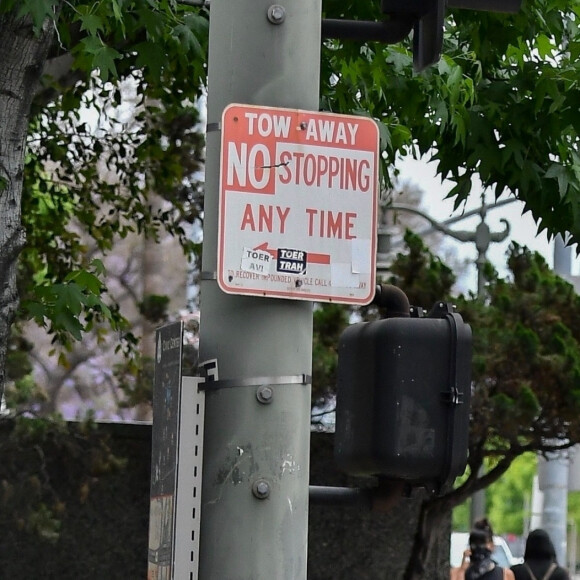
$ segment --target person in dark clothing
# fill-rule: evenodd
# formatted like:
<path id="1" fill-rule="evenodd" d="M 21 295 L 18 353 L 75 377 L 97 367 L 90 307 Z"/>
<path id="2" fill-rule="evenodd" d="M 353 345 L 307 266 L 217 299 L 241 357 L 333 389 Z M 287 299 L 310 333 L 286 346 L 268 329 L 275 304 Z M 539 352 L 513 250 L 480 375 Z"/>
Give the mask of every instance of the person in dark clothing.
<path id="1" fill-rule="evenodd" d="M 556 561 L 556 555 L 554 546 L 547 532 L 541 529 L 531 531 L 527 539 L 524 557 L 524 563 L 516 565 L 512 567 L 516 580 L 570 580 L 570 576 L 566 570 L 558 565 Z"/>
<path id="2" fill-rule="evenodd" d="M 492 559 L 492 555 L 494 547 L 493 536 L 493 532 L 491 526 L 485 517 L 475 522 L 469 537 L 469 548 L 464 554 L 462 565 L 450 571 L 450 580 L 515 580 L 513 573 L 510 569 L 505 569 L 501 567 Z"/>

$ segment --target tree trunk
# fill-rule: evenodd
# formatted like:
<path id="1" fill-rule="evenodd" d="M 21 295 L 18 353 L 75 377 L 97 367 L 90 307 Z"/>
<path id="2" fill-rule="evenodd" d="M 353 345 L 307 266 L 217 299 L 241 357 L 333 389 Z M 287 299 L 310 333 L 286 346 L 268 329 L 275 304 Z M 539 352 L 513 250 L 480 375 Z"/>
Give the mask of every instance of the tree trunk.
<path id="1" fill-rule="evenodd" d="M 444 529 L 446 534 L 450 534 L 447 525 L 452 506 L 441 498 L 427 500 L 422 503 L 418 519 L 416 523 L 416 530 L 411 553 L 404 576 L 404 580 L 423 580 L 427 578 L 441 577 L 448 578 L 449 569 L 434 574 L 434 571 L 426 569 L 426 563 L 432 560 L 432 551 L 434 547 L 440 544 L 440 532 Z"/>
<path id="2" fill-rule="evenodd" d="M 54 21 L 46 19 L 41 29 L 35 35 L 30 17 L 18 18 L 14 11 L 6 14 L 0 14 L 0 240 L 0 398 L 3 394 L 6 378 L 5 366 L 10 330 L 19 303 L 16 283 L 17 261 L 19 254 L 25 243 L 25 235 L 21 220 L 21 199 L 23 183 L 23 172 L 30 107 L 41 76 L 54 30 Z"/>

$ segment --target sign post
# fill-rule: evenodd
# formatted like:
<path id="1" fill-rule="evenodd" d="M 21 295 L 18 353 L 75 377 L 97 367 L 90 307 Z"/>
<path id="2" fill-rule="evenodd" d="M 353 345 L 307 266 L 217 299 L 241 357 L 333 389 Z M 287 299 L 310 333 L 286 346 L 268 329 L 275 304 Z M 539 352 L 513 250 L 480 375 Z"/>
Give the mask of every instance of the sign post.
<path id="1" fill-rule="evenodd" d="M 283 169 L 263 168 L 267 148 L 273 164 L 292 160 L 276 160 L 274 142 L 246 140 L 251 117 L 245 117 L 238 138 L 231 136 L 232 148 L 232 187 L 220 192 L 220 177 L 228 162 L 222 162 L 222 133 L 229 133 L 235 110 L 231 103 L 246 103 L 260 109 L 239 108 L 240 114 L 256 113 L 254 131 L 268 131 L 263 106 L 317 112 L 319 105 L 321 22 L 321 0 L 289 0 L 282 5 L 260 0 L 212 0 L 209 39 L 206 161 L 203 248 L 200 297 L 200 366 L 206 370 L 205 397 L 205 422 L 199 579 L 204 580 L 233 580 L 243 578 L 255 580 L 305 580 L 307 571 L 308 508 L 312 354 L 312 302 L 316 295 L 363 300 L 354 284 L 333 286 L 337 295 L 331 296 L 327 286 L 316 289 L 314 278 L 323 278 L 323 270 L 313 274 L 313 254 L 320 253 L 347 262 L 352 274 L 364 277 L 364 262 L 346 253 L 339 258 L 338 239 L 322 235 L 317 245 L 285 236 L 296 227 L 287 221 L 288 230 L 280 231 L 281 220 L 293 219 L 286 210 L 297 212 L 300 195 L 308 194 L 317 202 L 302 209 L 342 211 L 342 244 L 354 232 L 345 211 L 373 213 L 371 209 L 362 210 L 355 202 L 356 192 L 345 192 L 353 206 L 323 207 L 324 195 L 330 203 L 330 193 L 315 193 L 296 187 L 282 192 Z M 276 269 L 257 273 L 259 286 L 250 288 L 248 274 L 260 266 L 260 257 L 272 256 L 275 250 Z M 349 149 L 349 144 L 316 142 L 329 156 L 334 149 Z M 299 154 L 299 142 L 289 135 L 283 146 Z M 273 275 L 290 277 L 297 289 L 290 292 L 287 282 L 275 280 Z M 312 231 L 320 231 L 320 214 L 312 213 Z M 310 294 L 292 300 L 307 287 L 306 278 L 313 278 Z M 356 229 L 356 237 L 373 239 L 372 232 Z M 269 174 L 275 189 L 259 187 Z M 252 159 L 241 149 L 244 142 L 252 146 Z M 243 174 L 247 184 L 258 191 L 242 191 Z M 325 221 L 331 232 L 340 227 Z M 359 192 L 360 197 L 373 197 L 370 192 Z M 244 254 L 244 246 L 259 254 Z M 265 231 L 271 215 L 272 232 Z M 330 264 L 315 264 L 329 271 Z"/>
<path id="2" fill-rule="evenodd" d="M 174 529 L 177 482 L 178 431 L 179 427 L 182 343 L 183 324 L 180 322 L 164 326 L 156 331 L 156 343 L 155 376 L 153 394 L 152 456 L 148 568 L 148 580 L 172 580 L 173 570 L 175 539 Z"/>
<path id="3" fill-rule="evenodd" d="M 232 104 L 224 110 L 222 118 L 221 162 L 219 212 L 218 284 L 227 293 L 358 304 L 367 304 L 374 297 L 375 277 L 379 135 L 376 123 L 371 118 L 270 107 Z"/>
<path id="4" fill-rule="evenodd" d="M 205 394 L 200 388 L 202 381 L 197 377 L 182 377 L 183 322 L 175 322 L 157 329 L 156 340 L 155 376 L 153 396 L 152 456 L 148 564 L 148 580 L 194 580 L 198 579 L 203 443 L 203 431 Z"/>

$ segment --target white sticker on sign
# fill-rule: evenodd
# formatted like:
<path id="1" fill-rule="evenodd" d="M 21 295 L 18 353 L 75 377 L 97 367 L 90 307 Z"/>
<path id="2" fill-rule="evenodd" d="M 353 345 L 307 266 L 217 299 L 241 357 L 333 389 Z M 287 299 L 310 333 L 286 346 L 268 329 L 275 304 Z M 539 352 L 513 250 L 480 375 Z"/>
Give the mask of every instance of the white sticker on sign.
<path id="1" fill-rule="evenodd" d="M 369 265 L 368 256 L 372 249 L 371 240 L 369 239 L 356 239 L 352 241 L 352 273 L 369 274 Z"/>
<path id="2" fill-rule="evenodd" d="M 240 266 L 241 270 L 258 274 L 266 275 L 270 273 L 270 265 L 274 259 L 272 257 L 268 252 L 263 250 L 244 247 Z"/>

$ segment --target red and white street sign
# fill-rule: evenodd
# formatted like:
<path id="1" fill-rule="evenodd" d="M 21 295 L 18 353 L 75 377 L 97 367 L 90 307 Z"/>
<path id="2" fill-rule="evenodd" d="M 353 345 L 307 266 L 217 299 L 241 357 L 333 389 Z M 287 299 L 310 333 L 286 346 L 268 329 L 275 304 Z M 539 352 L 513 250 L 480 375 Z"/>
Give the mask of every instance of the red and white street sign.
<path id="1" fill-rule="evenodd" d="M 226 293 L 343 303 L 364 304 L 371 302 L 375 292 L 375 276 L 379 146 L 378 127 L 371 118 L 289 109 L 232 104 L 223 111 L 222 129 L 218 245 L 218 284 Z"/>

